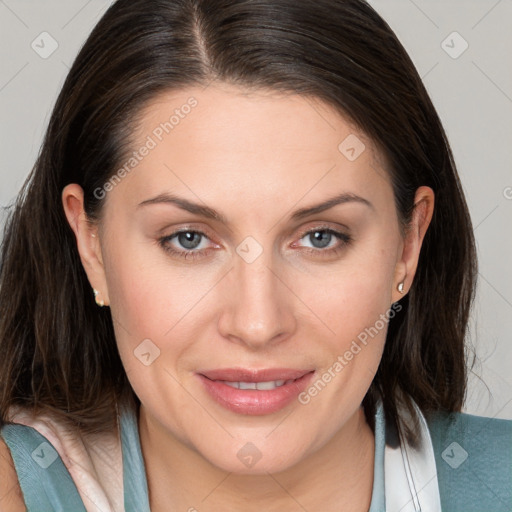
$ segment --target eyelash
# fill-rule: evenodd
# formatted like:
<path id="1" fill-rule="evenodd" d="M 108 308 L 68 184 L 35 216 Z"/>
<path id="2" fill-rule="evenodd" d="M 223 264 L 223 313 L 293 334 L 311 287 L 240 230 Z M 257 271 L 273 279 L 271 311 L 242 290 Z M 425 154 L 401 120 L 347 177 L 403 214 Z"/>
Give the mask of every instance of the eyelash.
<path id="1" fill-rule="evenodd" d="M 194 260 L 198 258 L 206 257 L 211 253 L 212 249 L 194 250 L 188 250 L 178 251 L 167 243 L 181 233 L 194 233 L 206 238 L 210 238 L 206 234 L 198 230 L 188 229 L 181 229 L 157 240 L 164 251 L 174 256 L 187 260 Z M 341 242 L 341 246 L 332 247 L 328 249 L 323 249 L 303 248 L 307 254 L 323 257 L 328 257 L 338 253 L 344 248 L 350 245 L 353 240 L 351 236 L 324 226 L 320 226 L 307 230 L 299 235 L 299 240 L 303 238 L 307 235 L 312 234 L 318 231 L 334 235 Z"/>

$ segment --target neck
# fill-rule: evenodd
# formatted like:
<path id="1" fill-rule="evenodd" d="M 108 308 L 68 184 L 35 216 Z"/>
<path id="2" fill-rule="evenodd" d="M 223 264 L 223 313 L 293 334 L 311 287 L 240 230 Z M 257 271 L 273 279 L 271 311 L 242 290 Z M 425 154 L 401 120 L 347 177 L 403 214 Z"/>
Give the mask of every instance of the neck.
<path id="1" fill-rule="evenodd" d="M 310 512 L 321 512 L 339 511 L 341 503 L 345 512 L 367 512 L 370 506 L 373 484 L 374 446 L 374 435 L 366 421 L 362 406 L 324 446 L 292 467 L 278 473 L 259 475 L 249 475 L 229 473 L 213 465 L 190 446 L 186 445 L 148 415 L 141 404 L 139 422 L 141 446 L 146 468 L 151 510 L 155 512 L 173 510 L 205 512 L 215 511 L 236 512 L 285 511 L 306 510 Z"/>

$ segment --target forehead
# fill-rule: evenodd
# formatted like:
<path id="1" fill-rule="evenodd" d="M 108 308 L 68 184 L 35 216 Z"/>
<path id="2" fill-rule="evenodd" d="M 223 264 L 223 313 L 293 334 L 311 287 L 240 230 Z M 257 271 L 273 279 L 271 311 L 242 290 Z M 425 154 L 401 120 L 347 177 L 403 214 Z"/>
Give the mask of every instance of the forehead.
<path id="1" fill-rule="evenodd" d="M 125 158 L 129 171 L 118 188 L 123 190 L 123 199 L 133 203 L 161 193 L 179 190 L 194 200 L 201 199 L 214 201 L 236 199 L 247 204 L 275 204 L 275 200 L 296 202 L 307 195 L 310 202 L 336 191 L 389 199 L 391 190 L 387 174 L 376 165 L 379 155 L 372 141 L 333 108 L 315 98 L 258 90 L 248 90 L 225 84 L 213 83 L 206 87 L 193 87 L 165 92 L 150 101 L 140 113 L 130 149 L 134 154 Z"/>

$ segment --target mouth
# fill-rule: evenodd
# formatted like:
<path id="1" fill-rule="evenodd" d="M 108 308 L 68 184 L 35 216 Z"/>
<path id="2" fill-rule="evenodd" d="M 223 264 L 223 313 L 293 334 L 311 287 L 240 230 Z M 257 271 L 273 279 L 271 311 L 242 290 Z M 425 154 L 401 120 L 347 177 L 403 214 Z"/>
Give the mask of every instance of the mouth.
<path id="1" fill-rule="evenodd" d="M 263 369 L 257 370 L 229 368 L 204 371 L 196 374 L 201 381 L 209 397 L 228 410 L 241 414 L 250 415 L 261 415 L 274 413 L 283 409 L 292 402 L 307 386 L 313 377 L 314 371 L 308 369 L 302 370 L 285 368 L 273 369 Z"/>

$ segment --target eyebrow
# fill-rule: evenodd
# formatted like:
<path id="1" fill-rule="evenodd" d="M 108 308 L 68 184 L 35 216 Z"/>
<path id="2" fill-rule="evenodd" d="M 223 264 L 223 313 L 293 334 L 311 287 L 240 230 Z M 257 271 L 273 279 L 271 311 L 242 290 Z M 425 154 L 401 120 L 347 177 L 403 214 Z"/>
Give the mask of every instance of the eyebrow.
<path id="1" fill-rule="evenodd" d="M 142 201 L 137 208 L 144 206 L 155 204 L 171 204 L 191 213 L 195 214 L 229 225 L 229 223 L 225 216 L 210 207 L 193 202 L 173 194 L 164 193 L 153 198 Z M 373 204 L 366 199 L 352 193 L 342 193 L 318 204 L 296 210 L 291 216 L 291 220 L 296 221 L 311 215 L 323 212 L 339 204 L 354 203 L 362 204 L 374 210 Z"/>

